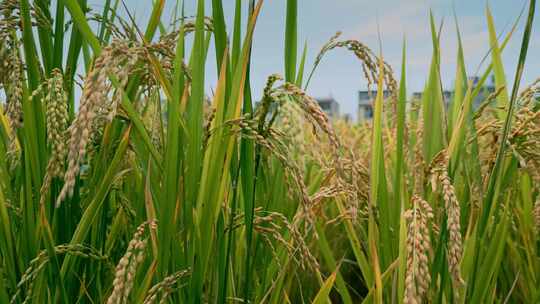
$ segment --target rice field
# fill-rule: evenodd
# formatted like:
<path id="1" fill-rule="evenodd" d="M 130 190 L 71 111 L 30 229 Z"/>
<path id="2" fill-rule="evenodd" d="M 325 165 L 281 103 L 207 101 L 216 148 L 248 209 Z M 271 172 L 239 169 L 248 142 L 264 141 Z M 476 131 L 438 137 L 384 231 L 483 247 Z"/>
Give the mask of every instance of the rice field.
<path id="1" fill-rule="evenodd" d="M 457 25 L 455 92 L 448 101 L 443 94 L 440 71 L 439 21 L 432 16 L 426 26 L 431 29 L 433 53 L 422 98 L 410 100 L 406 84 L 407 48 L 404 42 L 401 66 L 389 66 L 379 48 L 343 38 L 338 33 L 321 46 L 309 46 L 311 52 L 318 54 L 313 65 L 306 63 L 306 51 L 297 43 L 298 12 L 306 2 L 286 0 L 285 12 L 283 70 L 268 76 L 263 92 L 254 92 L 250 84 L 251 52 L 258 16 L 264 8 L 264 1 L 235 1 L 235 11 L 225 11 L 221 0 L 198 0 L 195 16 L 184 16 L 181 1 L 175 3 L 179 13 L 172 24 L 164 16 L 165 0 L 147 1 L 151 16 L 146 24 L 139 24 L 119 0 L 104 0 L 100 10 L 87 5 L 85 0 L 0 0 L 0 303 L 382 303 L 540 303 L 540 79 L 530 84 L 521 81 L 528 54 L 531 31 L 539 28 L 534 24 L 535 0 L 531 0 L 510 31 L 500 36 L 489 9 L 485 11 L 491 49 L 478 73 L 480 83 L 472 84 Z M 373 119 L 356 124 L 328 118 L 310 92 L 309 83 L 326 54 L 342 48 L 359 61 L 359 71 L 373 89 Z M 501 57 L 508 43 L 520 43 L 516 67 L 506 72 Z M 478 107 L 472 105 L 482 86 L 493 75 L 496 88 Z M 214 65 L 219 75 L 212 92 L 207 91 L 206 65 Z M 206 55 L 215 47 L 215 57 Z"/>

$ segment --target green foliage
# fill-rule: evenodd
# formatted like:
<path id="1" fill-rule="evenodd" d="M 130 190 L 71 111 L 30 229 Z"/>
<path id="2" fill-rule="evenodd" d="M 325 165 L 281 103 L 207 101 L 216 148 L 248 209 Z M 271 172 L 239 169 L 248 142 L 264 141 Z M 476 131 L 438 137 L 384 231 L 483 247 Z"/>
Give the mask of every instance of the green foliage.
<path id="1" fill-rule="evenodd" d="M 250 81 L 251 50 L 263 1 L 234 1 L 234 12 L 223 11 L 224 0 L 197 1 L 195 17 L 187 17 L 177 0 L 171 28 L 164 25 L 165 0 L 153 0 L 148 24 L 140 30 L 134 20 L 124 20 L 119 0 L 105 0 L 101 11 L 92 16 L 85 0 L 31 1 L 2 0 L 0 24 L 0 66 L 10 69 L 0 71 L 0 88 L 7 99 L 0 112 L 0 303 L 311 303 L 421 303 L 535 303 L 540 301 L 540 212 L 539 107 L 534 97 L 540 90 L 537 82 L 519 92 L 534 18 L 535 0 L 530 0 L 514 82 L 509 88 L 501 56 L 519 22 L 499 41 L 490 10 L 486 10 L 491 62 L 483 69 L 476 87 L 467 79 L 466 58 L 456 17 L 457 59 L 454 96 L 445 101 L 440 70 L 442 32 L 430 14 L 433 54 L 422 100 L 408 101 L 406 46 L 404 41 L 399 85 L 385 60 L 360 42 L 332 37 L 315 59 L 313 71 L 321 64 L 323 55 L 338 47 L 351 51 L 362 64 L 365 77 L 377 87 L 373 120 L 354 125 L 338 120 L 329 121 L 313 98 L 303 91 L 309 43 L 298 49 L 298 28 L 303 3 L 293 0 L 284 1 L 284 78 L 270 74 L 264 92 L 252 92 Z M 68 115 L 62 123 L 51 120 L 49 100 L 58 94 L 45 83 L 60 70 L 63 77 L 61 102 L 67 103 Z M 477 109 L 473 104 L 487 78 L 494 74 L 496 89 Z M 213 92 L 206 92 L 206 67 L 214 62 L 219 76 Z M 64 176 L 51 175 L 49 161 L 65 151 Z M 65 131 L 70 141 L 63 143 L 53 136 Z M 70 129 L 50 131 L 49 126 L 71 125 Z M 216 58 L 207 58 L 210 46 L 215 48 Z M 229 14 L 234 14 L 233 24 L 225 23 Z M 251 96 L 263 96 L 256 106 Z M 75 92 L 80 81 L 83 94 Z"/>

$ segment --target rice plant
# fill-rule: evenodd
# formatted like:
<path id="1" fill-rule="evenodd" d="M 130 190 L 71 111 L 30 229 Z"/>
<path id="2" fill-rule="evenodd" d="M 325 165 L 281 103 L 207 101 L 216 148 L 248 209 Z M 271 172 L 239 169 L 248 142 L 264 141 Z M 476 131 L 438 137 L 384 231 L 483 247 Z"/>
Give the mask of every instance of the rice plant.
<path id="1" fill-rule="evenodd" d="M 540 109 L 539 105 L 540 81 L 521 84 L 537 1 L 530 0 L 526 13 L 506 35 L 498 36 L 489 8 L 485 9 L 491 47 L 476 86 L 469 79 L 458 26 L 456 90 L 447 108 L 440 76 L 440 32 L 432 15 L 427 27 L 431 27 L 433 54 L 421 100 L 408 100 L 405 43 L 401 67 L 390 67 L 382 52 L 359 41 L 341 39 L 339 32 L 321 47 L 311 69 L 306 61 L 307 46 L 300 52 L 297 41 L 297 19 L 300 2 L 287 0 L 285 13 L 283 70 L 269 75 L 263 92 L 254 92 L 250 84 L 250 65 L 253 37 L 263 1 L 235 1 L 234 12 L 224 12 L 222 0 L 198 0 L 193 18 L 181 13 L 170 25 L 164 16 L 165 0 L 147 2 L 152 15 L 143 27 L 120 0 L 105 0 L 101 10 L 88 6 L 86 0 L 0 0 L 0 220 L 0 303 L 501 303 L 540 303 Z M 368 85 L 378 90 L 373 102 L 374 118 L 356 125 L 328 118 L 310 94 L 309 82 L 324 58 L 340 47 L 349 51 L 359 62 Z M 507 79 L 501 57 L 512 36 L 520 36 L 521 46 L 514 79 Z M 496 90 L 477 108 L 472 104 L 489 75 L 495 75 Z M 218 79 L 213 92 L 206 91 L 208 63 L 217 67 Z M 216 58 L 207 57 L 210 46 L 215 48 Z M 225 15 L 234 14 L 233 23 L 227 25 Z"/>

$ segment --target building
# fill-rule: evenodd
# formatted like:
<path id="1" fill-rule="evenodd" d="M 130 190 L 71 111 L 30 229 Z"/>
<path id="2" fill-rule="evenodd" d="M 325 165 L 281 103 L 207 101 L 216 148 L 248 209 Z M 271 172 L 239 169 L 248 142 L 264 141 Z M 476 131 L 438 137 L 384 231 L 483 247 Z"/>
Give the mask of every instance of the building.
<path id="1" fill-rule="evenodd" d="M 352 123 L 352 118 L 351 114 L 347 113 L 346 113 L 342 115 L 342 120 L 347 123 L 350 124 L 348 123 Z"/>
<path id="2" fill-rule="evenodd" d="M 494 77 L 492 76 L 490 79 L 489 83 L 483 85 L 478 94 L 473 101 L 473 109 L 479 107 L 482 102 L 485 101 L 488 96 L 495 91 Z M 443 98 L 446 108 L 453 102 L 454 95 L 454 91 L 443 90 Z M 468 82 L 471 82 L 473 86 L 474 91 L 477 87 L 481 77 L 475 76 L 473 77 L 469 77 Z M 413 100 L 421 100 L 423 93 L 421 92 L 414 92 L 412 96 Z"/>
<path id="3" fill-rule="evenodd" d="M 372 119 L 373 115 L 373 101 L 377 94 L 377 90 L 371 90 L 367 91 L 359 91 L 358 100 L 358 111 L 357 113 L 358 121 L 363 121 Z M 383 90 L 383 98 L 388 98 L 391 93 L 387 90 Z"/>
<path id="4" fill-rule="evenodd" d="M 452 101 L 453 97 L 453 91 L 445 90 L 444 89 L 442 93 L 445 106 L 447 106 Z M 419 101 L 421 100 L 423 96 L 423 92 L 414 92 L 412 95 L 412 100 Z"/>
<path id="5" fill-rule="evenodd" d="M 340 118 L 339 117 L 339 104 L 331 95 L 330 97 L 322 98 L 316 98 L 316 99 L 318 103 L 321 108 L 329 118 L 334 119 Z"/>
<path id="6" fill-rule="evenodd" d="M 359 91 L 358 100 L 358 122 L 373 119 L 373 102 L 377 94 L 377 90 L 371 90 L 367 91 Z M 473 101 L 473 108 L 476 109 L 485 101 L 487 97 L 495 91 L 494 77 L 492 75 L 489 80 L 483 85 L 478 94 Z M 446 108 L 453 102 L 454 96 L 454 90 L 443 90 L 442 95 Z M 424 92 L 413 92 L 410 101 L 421 101 Z M 467 80 L 473 84 L 473 90 L 476 89 L 480 80 L 480 77 L 476 76 Z M 384 90 L 383 94 L 383 98 L 386 99 L 391 96 L 389 90 Z M 540 99 L 540 92 L 536 98 Z"/>
<path id="7" fill-rule="evenodd" d="M 484 85 L 481 89 L 478 94 L 473 101 L 473 108 L 477 109 L 476 108 L 481 105 L 482 102 L 486 100 L 487 97 L 491 94 L 495 92 L 495 83 L 493 74 L 490 78 L 490 82 Z M 480 77 L 476 76 L 475 77 L 471 77 L 470 76 L 469 81 L 471 81 L 473 85 L 473 89 L 477 88 Z"/>
<path id="8" fill-rule="evenodd" d="M 412 100 L 420 100 L 422 98 L 422 94 L 424 93 L 420 92 L 414 92 L 412 95 Z"/>

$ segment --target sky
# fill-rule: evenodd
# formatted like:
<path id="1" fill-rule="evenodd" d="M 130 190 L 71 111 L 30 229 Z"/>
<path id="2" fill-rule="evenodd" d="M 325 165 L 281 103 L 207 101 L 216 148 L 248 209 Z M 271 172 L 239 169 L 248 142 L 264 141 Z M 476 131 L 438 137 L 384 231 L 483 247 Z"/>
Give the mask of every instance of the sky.
<path id="1" fill-rule="evenodd" d="M 441 72 L 444 89 L 452 89 L 455 75 L 457 40 L 453 13 L 455 9 L 462 37 L 468 76 L 477 73 L 480 63 L 489 50 L 489 41 L 485 13 L 487 4 L 491 9 L 498 34 L 508 32 L 522 11 L 528 4 L 526 0 L 405 0 L 298 0 L 298 27 L 299 55 L 305 41 L 308 47 L 306 70 L 310 70 L 314 59 L 322 46 L 336 31 L 342 31 L 342 39 L 357 39 L 379 53 L 379 29 L 382 40 L 382 55 L 391 64 L 398 80 L 401 67 L 401 54 L 403 39 L 407 41 L 407 88 L 409 93 L 420 90 L 424 87 L 432 54 L 431 36 L 429 22 L 429 11 L 433 12 L 437 24 L 443 23 L 441 39 Z M 260 97 L 266 78 L 273 73 L 284 73 L 284 41 L 286 0 L 265 0 L 255 30 L 252 53 L 251 78 L 254 98 Z M 335 50 L 324 58 L 310 84 L 307 92 L 314 97 L 334 97 L 340 104 L 341 112 L 356 116 L 357 92 L 367 88 L 363 78 L 360 64 L 353 54 L 344 50 Z M 540 20 L 535 20 L 523 81 L 524 86 L 540 76 Z M 525 21 L 525 12 L 520 21 L 520 25 L 503 54 L 503 61 L 507 78 L 513 80 Z M 150 14 L 152 0 L 125 0 L 130 10 L 141 24 L 145 23 Z M 206 71 L 206 80 L 208 92 L 215 86 L 217 75 L 212 45 Z M 224 9 L 229 33 L 231 32 L 235 0 L 223 0 Z M 196 0 L 185 0 L 186 15 L 195 15 Z M 175 0 L 167 0 L 165 18 L 172 13 Z M 102 7 L 104 1 L 96 0 L 90 2 L 94 8 Z M 211 1 L 207 0 L 207 14 L 211 14 L 210 5 Z M 247 13 L 247 0 L 243 0 L 245 8 L 243 18 Z M 536 8 L 536 19 L 540 19 L 540 8 Z M 480 71 L 487 67 L 485 62 Z"/>

